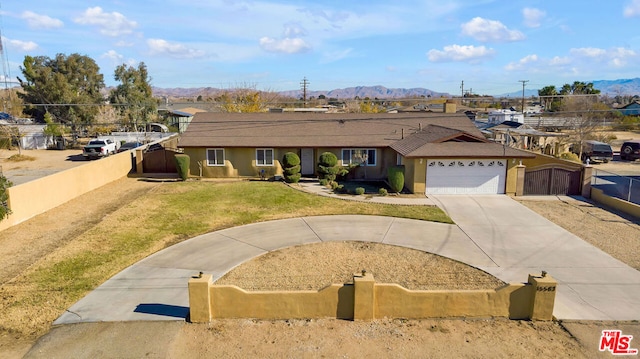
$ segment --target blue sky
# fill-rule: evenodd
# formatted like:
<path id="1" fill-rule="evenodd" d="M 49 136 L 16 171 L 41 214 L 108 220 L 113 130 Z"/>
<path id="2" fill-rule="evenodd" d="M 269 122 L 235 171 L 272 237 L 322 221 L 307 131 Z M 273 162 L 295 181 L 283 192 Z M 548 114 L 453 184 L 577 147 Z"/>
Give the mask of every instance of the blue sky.
<path id="1" fill-rule="evenodd" d="M 578 81 L 610 80 L 640 77 L 640 0 L 600 1 L 492 1 L 488 0 L 416 1 L 304 1 L 167 0 L 163 1 L 129 0 L 99 1 L 34 0 L 30 1 L 4 1 L 0 6 L 2 39 L 11 77 L 21 76 L 19 68 L 25 55 L 54 57 L 58 53 L 87 55 L 98 63 L 107 85 L 114 85 L 113 74 L 115 67 L 123 63 L 134 65 L 145 62 L 155 87 L 211 87 L 228 88 L 247 85 L 263 90 L 283 91 L 299 89 L 303 77 L 308 78 L 310 90 L 325 90 L 363 85 L 381 85 L 391 88 L 423 87 L 436 91 L 459 94 L 462 80 L 465 88 L 479 94 L 498 94 L 522 90 L 521 80 L 527 80 L 528 90 Z"/>

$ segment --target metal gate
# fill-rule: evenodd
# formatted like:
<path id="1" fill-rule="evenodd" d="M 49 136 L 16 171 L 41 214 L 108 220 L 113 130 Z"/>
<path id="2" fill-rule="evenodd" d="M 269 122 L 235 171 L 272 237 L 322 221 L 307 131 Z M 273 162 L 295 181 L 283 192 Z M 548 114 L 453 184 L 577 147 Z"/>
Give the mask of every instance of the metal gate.
<path id="1" fill-rule="evenodd" d="M 579 195 L 581 192 L 580 178 L 581 180 L 581 170 L 571 170 L 555 167 L 541 169 L 528 171 L 525 172 L 524 195 Z"/>

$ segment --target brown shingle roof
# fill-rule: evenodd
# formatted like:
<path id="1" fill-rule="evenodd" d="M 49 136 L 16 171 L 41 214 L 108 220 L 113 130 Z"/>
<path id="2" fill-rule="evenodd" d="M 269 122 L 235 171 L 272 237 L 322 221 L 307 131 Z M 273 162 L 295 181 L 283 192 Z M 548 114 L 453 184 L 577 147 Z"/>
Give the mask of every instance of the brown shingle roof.
<path id="1" fill-rule="evenodd" d="M 353 147 L 386 147 L 430 125 L 437 125 L 450 131 L 467 133 L 479 137 L 483 135 L 464 114 L 426 113 L 372 114 L 327 114 L 305 113 L 210 113 L 196 113 L 179 143 L 179 147 Z"/>

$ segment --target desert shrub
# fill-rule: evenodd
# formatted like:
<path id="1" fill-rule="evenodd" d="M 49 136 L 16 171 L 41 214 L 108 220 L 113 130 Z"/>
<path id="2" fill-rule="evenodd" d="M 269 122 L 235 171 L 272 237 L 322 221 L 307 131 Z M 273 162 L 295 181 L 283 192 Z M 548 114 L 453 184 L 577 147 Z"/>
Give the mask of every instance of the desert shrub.
<path id="1" fill-rule="evenodd" d="M 388 181 L 392 191 L 398 193 L 402 191 L 404 187 L 404 166 L 393 166 L 388 169 Z"/>
<path id="2" fill-rule="evenodd" d="M 576 154 L 569 152 L 564 152 L 566 153 L 561 153 L 558 157 L 558 158 L 574 162 L 581 163 L 580 159 L 577 154 Z"/>
<path id="3" fill-rule="evenodd" d="M 284 178 L 287 183 L 296 183 L 300 180 L 301 176 L 300 171 L 301 168 L 300 163 L 300 159 L 298 155 L 292 152 L 287 152 L 283 157 L 283 162 L 282 160 L 283 168 L 283 174 Z"/>
<path id="4" fill-rule="evenodd" d="M 365 193 L 365 189 L 362 187 L 358 187 L 354 189 L 356 190 L 354 191 L 356 195 L 363 195 Z"/>
<path id="5" fill-rule="evenodd" d="M 0 175 L 0 221 L 7 217 L 12 212 L 8 206 L 8 195 L 6 190 L 14 184 L 4 176 Z"/>
<path id="6" fill-rule="evenodd" d="M 386 188 L 380 188 L 378 192 L 379 195 L 382 196 L 387 196 L 388 194 L 388 192 Z"/>
<path id="7" fill-rule="evenodd" d="M 176 154 L 175 157 L 176 165 L 178 173 L 181 179 L 184 181 L 188 178 L 189 174 L 190 158 L 188 155 L 184 154 Z"/>

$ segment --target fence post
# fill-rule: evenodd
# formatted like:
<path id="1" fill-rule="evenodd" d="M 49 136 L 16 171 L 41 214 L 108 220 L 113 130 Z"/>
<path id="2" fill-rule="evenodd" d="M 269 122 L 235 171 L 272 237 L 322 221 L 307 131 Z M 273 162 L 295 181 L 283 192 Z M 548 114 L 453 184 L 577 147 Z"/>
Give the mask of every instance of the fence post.
<path id="1" fill-rule="evenodd" d="M 211 321 L 212 317 L 211 303 L 210 286 L 212 282 L 212 274 L 204 274 L 200 273 L 200 275 L 190 278 L 188 283 L 189 303 L 189 312 L 190 322 L 197 323 L 206 323 Z"/>
<path id="2" fill-rule="evenodd" d="M 587 165 L 582 167 L 583 168 L 582 173 L 582 178 L 581 193 L 582 197 L 586 198 L 590 198 L 591 196 L 591 185 L 593 173 L 593 168 L 591 165 Z"/>
<path id="3" fill-rule="evenodd" d="M 557 281 L 543 271 L 541 276 L 529 274 L 528 279 L 528 283 L 532 285 L 532 297 L 530 319 L 533 320 L 553 320 L 553 311 L 556 293 Z"/>
<path id="4" fill-rule="evenodd" d="M 364 271 L 360 274 L 354 274 L 354 320 L 373 320 L 374 316 L 375 294 L 374 290 L 375 282 L 373 275 Z"/>
<path id="5" fill-rule="evenodd" d="M 516 166 L 516 189 L 515 196 L 523 196 L 524 194 L 525 178 L 526 170 L 526 166 L 521 164 L 523 163 L 521 161 L 520 164 Z"/>

